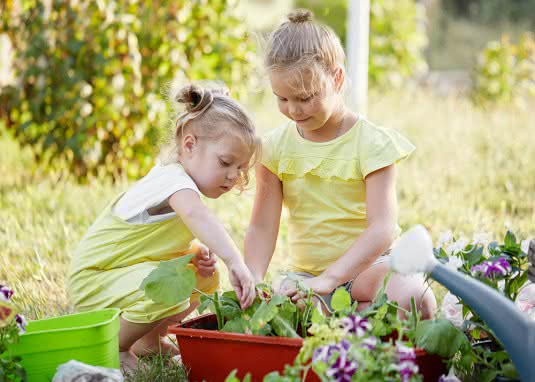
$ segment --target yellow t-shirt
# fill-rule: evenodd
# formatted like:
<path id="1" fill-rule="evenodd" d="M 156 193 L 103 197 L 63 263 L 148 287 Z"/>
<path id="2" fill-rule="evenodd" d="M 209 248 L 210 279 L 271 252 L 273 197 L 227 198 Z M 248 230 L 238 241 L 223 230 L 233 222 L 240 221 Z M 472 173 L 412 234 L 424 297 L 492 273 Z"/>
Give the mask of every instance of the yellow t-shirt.
<path id="1" fill-rule="evenodd" d="M 376 126 L 360 117 L 356 124 L 342 136 L 327 142 L 315 142 L 309 141 L 300 136 L 294 123 L 272 130 L 264 137 L 262 164 L 281 180 L 283 189 L 283 202 L 289 213 L 288 226 L 290 266 L 292 271 L 309 273 L 318 275 L 345 253 L 367 227 L 365 177 L 375 171 L 405 159 L 416 148 L 412 144 L 395 130 Z"/>

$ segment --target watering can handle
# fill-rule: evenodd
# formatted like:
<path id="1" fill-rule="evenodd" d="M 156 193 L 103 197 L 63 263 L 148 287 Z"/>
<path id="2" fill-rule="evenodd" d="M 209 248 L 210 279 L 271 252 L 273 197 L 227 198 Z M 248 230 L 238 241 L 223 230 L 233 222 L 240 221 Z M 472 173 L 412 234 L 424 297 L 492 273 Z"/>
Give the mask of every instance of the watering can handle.
<path id="1" fill-rule="evenodd" d="M 535 283 L 535 239 L 534 239 L 529 242 L 528 256 L 529 265 L 528 274 L 529 280 L 534 283 Z"/>

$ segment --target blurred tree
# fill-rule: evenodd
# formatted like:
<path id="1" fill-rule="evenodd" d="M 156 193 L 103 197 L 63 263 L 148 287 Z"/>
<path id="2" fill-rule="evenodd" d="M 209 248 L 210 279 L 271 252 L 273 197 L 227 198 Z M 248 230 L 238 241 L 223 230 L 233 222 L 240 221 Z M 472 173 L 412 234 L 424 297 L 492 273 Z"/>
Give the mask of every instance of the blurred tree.
<path id="1" fill-rule="evenodd" d="M 0 4 L 1 32 L 7 33 L 15 49 L 14 69 L 17 80 L 15 85 L 0 89 L 0 116 L 17 139 L 23 144 L 32 144 L 37 159 L 48 164 L 51 168 L 72 171 L 80 180 L 92 175 L 139 176 L 151 167 L 155 144 L 168 117 L 166 104 L 159 93 L 175 76 L 183 80 L 220 79 L 226 82 L 237 96 L 244 95 L 256 59 L 243 22 L 234 16 L 236 1 L 224 0 L 173 1 L 169 0 L 48 0 L 2 0 Z"/>
<path id="2" fill-rule="evenodd" d="M 518 22 L 525 21 L 530 23 L 532 27 L 535 27 L 535 0 L 442 0 L 443 6 L 446 11 L 454 15 L 465 17 L 488 23 L 508 21 L 513 22 Z"/>
<path id="3" fill-rule="evenodd" d="M 370 27 L 369 78 L 370 86 L 379 86 L 384 88 L 399 87 L 409 78 L 415 75 L 427 71 L 427 66 L 423 54 L 423 50 L 427 44 L 427 38 L 425 30 L 425 7 L 412 0 L 370 0 Z M 337 34 L 345 46 L 346 36 L 347 0 L 335 0 L 328 2 L 317 0 L 296 0 L 296 6 L 312 10 L 318 19 L 331 27 Z"/>
<path id="4" fill-rule="evenodd" d="M 525 33 L 516 44 L 512 43 L 506 35 L 499 41 L 491 41 L 479 55 L 477 64 L 474 71 L 474 80 L 473 99 L 477 103 L 486 107 L 500 102 L 505 103 L 514 102 L 523 106 L 529 105 L 528 101 L 532 100 L 535 96 L 535 37 L 529 33 Z"/>

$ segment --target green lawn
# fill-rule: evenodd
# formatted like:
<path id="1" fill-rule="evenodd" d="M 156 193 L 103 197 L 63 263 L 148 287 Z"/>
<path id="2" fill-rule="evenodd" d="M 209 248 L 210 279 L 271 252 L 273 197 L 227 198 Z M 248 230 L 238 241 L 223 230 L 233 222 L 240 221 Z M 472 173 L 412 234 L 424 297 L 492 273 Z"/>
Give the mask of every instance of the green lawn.
<path id="1" fill-rule="evenodd" d="M 502 109 L 486 112 L 473 108 L 467 99 L 440 99 L 428 94 L 407 92 L 402 95 L 371 94 L 369 116 L 373 121 L 399 129 L 419 147 L 414 155 L 399 166 L 399 177 L 400 224 L 404 229 L 417 222 L 426 225 L 436 238 L 440 232 L 450 229 L 469 236 L 476 232 L 489 231 L 497 238 L 503 237 L 506 222 L 522 237 L 535 236 L 535 124 L 527 111 Z M 0 282 L 9 284 L 16 291 L 15 300 L 31 320 L 73 311 L 65 289 L 66 271 L 72 251 L 96 215 L 111 198 L 127 186 L 126 182 L 114 185 L 107 181 L 80 185 L 70 179 L 44 173 L 32 161 L 28 149 L 22 149 L 4 133 L 0 141 L 0 207 L 2 223 L 0 227 Z M 240 196 L 229 195 L 210 203 L 231 231 L 237 242 L 241 244 L 248 221 L 254 189 Z M 273 103 L 267 102 L 257 114 L 261 130 L 265 130 L 284 121 L 280 116 L 274 123 L 273 116 L 277 113 Z M 284 266 L 282 259 L 286 250 L 286 227 L 283 222 L 277 252 L 269 275 Z"/>

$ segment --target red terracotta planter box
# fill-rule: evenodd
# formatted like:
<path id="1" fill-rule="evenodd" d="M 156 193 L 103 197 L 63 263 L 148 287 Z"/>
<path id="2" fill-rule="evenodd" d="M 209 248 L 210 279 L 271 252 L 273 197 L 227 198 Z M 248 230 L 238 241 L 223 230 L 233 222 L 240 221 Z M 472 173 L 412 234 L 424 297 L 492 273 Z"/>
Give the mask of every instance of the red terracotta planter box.
<path id="1" fill-rule="evenodd" d="M 221 332 L 217 331 L 217 320 L 215 314 L 211 314 L 198 317 L 175 326 L 169 327 L 168 332 L 176 336 L 184 364 L 189 371 L 189 382 L 222 382 L 232 370 L 238 369 L 238 377 L 243 378 L 247 373 L 251 373 L 253 382 L 261 381 L 265 375 L 275 370 L 282 372 L 285 364 L 292 364 L 302 345 L 302 339 L 298 338 L 273 337 Z M 446 369 L 440 357 L 427 354 L 423 349 L 416 349 L 417 362 L 425 382 L 437 381 L 439 376 L 446 373 Z M 306 382 L 316 382 L 320 379 L 311 371 Z"/>

